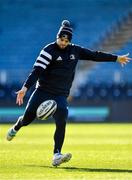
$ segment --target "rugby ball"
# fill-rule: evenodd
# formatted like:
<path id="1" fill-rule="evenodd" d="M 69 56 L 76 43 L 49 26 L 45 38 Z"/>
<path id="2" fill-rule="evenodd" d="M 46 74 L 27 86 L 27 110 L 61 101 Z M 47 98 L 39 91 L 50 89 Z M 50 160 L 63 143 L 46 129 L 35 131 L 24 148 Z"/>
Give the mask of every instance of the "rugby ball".
<path id="1" fill-rule="evenodd" d="M 38 119 L 43 120 L 45 120 L 55 113 L 55 112 L 57 108 L 57 103 L 53 100 L 47 100 L 45 101 L 39 105 L 39 107 L 37 109 L 36 115 Z"/>

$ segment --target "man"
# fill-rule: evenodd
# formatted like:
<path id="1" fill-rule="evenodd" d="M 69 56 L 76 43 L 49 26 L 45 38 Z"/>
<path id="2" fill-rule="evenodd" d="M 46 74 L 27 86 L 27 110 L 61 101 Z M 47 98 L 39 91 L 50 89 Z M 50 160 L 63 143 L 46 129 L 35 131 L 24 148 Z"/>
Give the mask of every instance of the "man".
<path id="1" fill-rule="evenodd" d="M 55 120 L 56 125 L 56 129 L 54 135 L 54 152 L 52 164 L 54 166 L 59 166 L 62 162 L 67 162 L 71 159 L 72 155 L 69 153 L 65 154 L 61 154 L 61 150 L 63 143 L 65 135 L 66 120 L 68 116 L 67 100 L 74 76 L 75 72 L 75 68 L 77 64 L 78 60 L 91 60 L 100 62 L 105 61 L 112 62 L 118 62 L 122 65 L 126 64 L 131 58 L 128 57 L 128 55 L 118 56 L 101 52 L 94 51 L 72 44 L 71 43 L 73 31 L 70 25 L 70 21 L 64 20 L 58 32 L 56 42 L 49 44 L 43 48 L 38 57 L 33 67 L 33 69 L 21 89 L 17 93 L 17 97 L 16 102 L 19 106 L 23 104 L 23 99 L 27 91 L 31 86 L 37 82 L 37 86 L 30 98 L 23 116 L 19 117 L 15 125 L 11 128 L 9 130 L 7 134 L 7 140 L 12 140 L 21 127 L 25 126 L 31 123 L 36 117 L 36 111 L 39 105 L 46 100 L 51 99 L 55 100 L 57 103 L 57 109 L 53 117 Z"/>

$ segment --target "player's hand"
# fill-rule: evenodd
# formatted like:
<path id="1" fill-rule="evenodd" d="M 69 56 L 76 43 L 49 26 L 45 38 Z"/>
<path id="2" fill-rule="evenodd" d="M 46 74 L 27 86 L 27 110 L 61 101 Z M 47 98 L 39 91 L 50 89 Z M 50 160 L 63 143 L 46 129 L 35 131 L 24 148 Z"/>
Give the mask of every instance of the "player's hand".
<path id="1" fill-rule="evenodd" d="M 67 99 L 68 103 L 70 103 L 73 99 L 73 98 L 70 94 Z"/>
<path id="2" fill-rule="evenodd" d="M 16 104 L 20 105 L 19 106 L 23 104 L 23 99 L 26 93 L 27 89 L 26 87 L 22 87 L 22 89 L 16 92 L 17 96 L 16 100 Z"/>
<path id="3" fill-rule="evenodd" d="M 125 54 L 127 55 L 123 55 L 121 56 L 119 55 L 117 59 L 117 60 L 122 66 L 122 67 L 128 63 L 128 61 L 129 63 L 131 59 L 132 61 L 132 58 L 128 57 L 129 55 L 129 53 Z"/>

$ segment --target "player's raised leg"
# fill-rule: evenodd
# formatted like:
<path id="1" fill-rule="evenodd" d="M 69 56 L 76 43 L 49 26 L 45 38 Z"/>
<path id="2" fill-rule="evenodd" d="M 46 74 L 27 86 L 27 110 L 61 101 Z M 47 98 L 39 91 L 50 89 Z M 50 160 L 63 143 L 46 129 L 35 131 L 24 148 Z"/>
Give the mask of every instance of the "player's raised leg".
<path id="1" fill-rule="evenodd" d="M 45 100 L 45 96 L 40 93 L 39 90 L 35 90 L 31 96 L 29 100 L 23 116 L 20 116 L 15 124 L 8 130 L 6 138 L 9 141 L 11 141 L 16 135 L 18 131 L 19 131 L 21 127 L 26 126 L 32 122 L 36 117 L 36 111 L 39 105 Z"/>

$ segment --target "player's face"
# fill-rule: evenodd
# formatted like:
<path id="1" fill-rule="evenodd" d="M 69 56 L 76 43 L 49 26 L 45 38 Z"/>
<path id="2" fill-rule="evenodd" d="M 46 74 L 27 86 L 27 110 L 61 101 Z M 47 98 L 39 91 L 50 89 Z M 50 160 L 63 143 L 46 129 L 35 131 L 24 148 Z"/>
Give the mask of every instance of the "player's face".
<path id="1" fill-rule="evenodd" d="M 57 39 L 57 43 L 60 49 L 64 49 L 68 46 L 70 42 L 67 38 L 62 37 Z"/>

